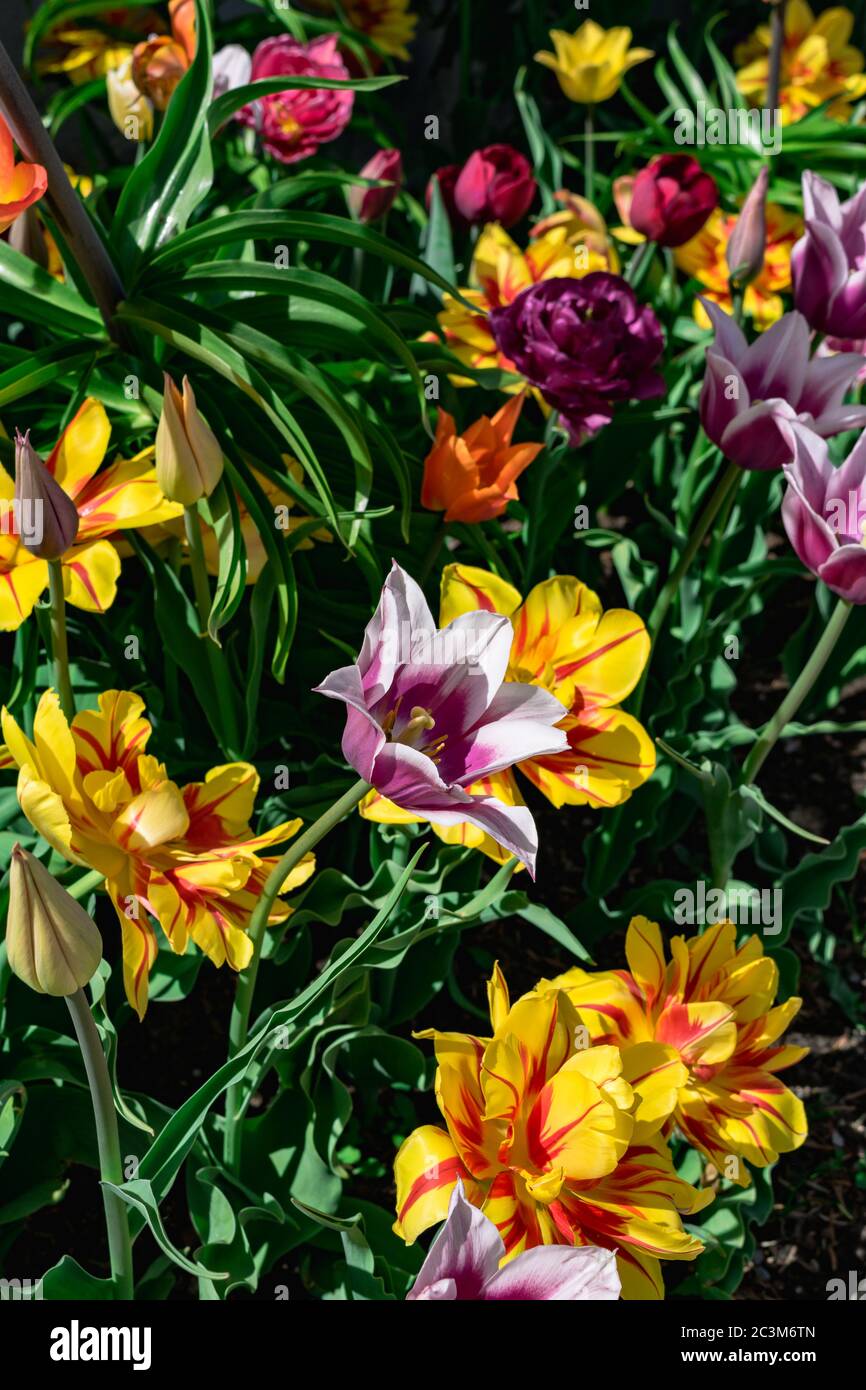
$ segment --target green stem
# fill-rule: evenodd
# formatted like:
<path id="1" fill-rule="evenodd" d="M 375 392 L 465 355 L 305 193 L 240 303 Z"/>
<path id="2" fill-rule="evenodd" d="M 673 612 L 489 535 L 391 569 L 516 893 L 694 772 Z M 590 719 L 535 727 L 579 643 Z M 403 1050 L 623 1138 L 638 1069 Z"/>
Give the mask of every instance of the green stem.
<path id="1" fill-rule="evenodd" d="M 124 1179 L 116 1112 L 108 1069 L 103 1048 L 84 992 L 80 989 L 66 998 L 84 1062 L 92 1099 L 98 1146 L 101 1183 L 122 1184 Z M 118 1195 L 103 1185 L 103 1198 L 115 1299 L 130 1301 L 134 1298 L 132 1252 L 126 1205 Z"/>
<path id="2" fill-rule="evenodd" d="M 73 692 L 69 672 L 67 637 L 65 615 L 65 600 L 61 559 L 48 560 L 52 648 L 55 682 L 58 692 L 62 710 L 68 722 L 72 720 L 76 712 Z"/>
<path id="3" fill-rule="evenodd" d="M 80 878 L 75 882 L 69 885 L 64 885 L 65 889 L 69 896 L 76 900 L 80 900 L 90 892 L 100 887 L 104 882 L 105 875 L 97 870 L 93 870 Z"/>
<path id="4" fill-rule="evenodd" d="M 584 181 L 585 197 L 593 203 L 594 175 L 594 105 L 587 105 L 584 117 Z"/>
<path id="5" fill-rule="evenodd" d="M 769 61 L 769 71 L 766 104 L 771 116 L 778 108 L 781 71 L 781 63 L 784 41 L 785 0 L 778 0 L 772 5 L 771 18 L 771 43 Z"/>
<path id="6" fill-rule="evenodd" d="M 635 289 L 639 288 L 649 269 L 655 250 L 655 245 L 653 241 L 647 240 L 637 247 L 630 261 L 623 278 Z"/>
<path id="7" fill-rule="evenodd" d="M 423 587 L 431 572 L 437 560 L 447 533 L 447 524 L 443 519 L 438 523 L 423 561 L 418 574 L 418 583 Z"/>
<path id="8" fill-rule="evenodd" d="M 753 782 L 784 728 L 794 717 L 811 690 L 827 662 L 851 613 L 852 603 L 840 598 L 818 643 L 797 679 L 762 732 L 743 765 L 743 781 L 746 786 Z"/>
<path id="9" fill-rule="evenodd" d="M 300 862 L 360 801 L 370 788 L 370 783 L 361 778 L 301 835 L 290 847 L 275 866 L 267 880 L 251 917 L 248 933 L 253 945 L 253 953 L 247 966 L 239 974 L 229 1033 L 229 1058 L 233 1058 L 247 1042 L 254 994 L 266 928 L 274 903 L 290 873 Z M 225 1112 L 224 1157 L 227 1166 L 237 1170 L 240 1161 L 241 1131 L 239 1123 L 241 1108 L 242 1086 L 240 1080 L 228 1087 Z"/>
<path id="10" fill-rule="evenodd" d="M 197 510 L 195 506 L 189 506 L 184 511 L 185 528 L 189 548 L 190 564 L 196 603 L 201 629 L 221 717 L 221 726 L 226 742 L 226 750 L 233 756 L 239 752 L 240 740 L 229 672 L 223 651 L 208 633 L 208 622 L 211 609 L 211 594 Z"/>

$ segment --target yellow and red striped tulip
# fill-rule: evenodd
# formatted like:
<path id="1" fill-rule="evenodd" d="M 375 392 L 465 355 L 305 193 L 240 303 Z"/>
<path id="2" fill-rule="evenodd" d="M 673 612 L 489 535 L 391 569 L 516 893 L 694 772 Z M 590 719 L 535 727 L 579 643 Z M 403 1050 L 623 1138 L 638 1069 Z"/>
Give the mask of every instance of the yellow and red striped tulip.
<path id="1" fill-rule="evenodd" d="M 720 1172 L 746 1187 L 751 1180 L 744 1163 L 729 1164 L 731 1156 L 763 1168 L 801 1145 L 808 1134 L 804 1105 L 776 1076 L 807 1054 L 807 1048 L 778 1045 L 778 1040 L 802 1005 L 798 997 L 773 1007 L 778 987 L 778 969 L 755 934 L 737 949 L 735 926 L 729 922 L 712 925 L 700 936 L 671 938 L 668 964 L 659 925 L 639 916 L 631 921 L 625 946 L 629 970 L 592 974 L 576 969 L 538 987 L 566 991 L 594 1039 L 621 1048 L 625 1075 L 636 1083 L 640 1076 L 646 1101 L 637 1115 L 643 1137 L 675 1122 L 682 1133 L 716 1165 Z"/>
<path id="2" fill-rule="evenodd" d="M 54 691 L 44 692 L 36 711 L 32 741 L 4 708 L 1 721 L 6 744 L 0 764 L 18 766 L 18 802 L 30 823 L 63 858 L 102 873 L 122 927 L 124 979 L 129 1002 L 141 1018 L 147 1006 L 148 979 L 159 945 L 153 923 L 158 923 L 174 952 L 184 954 L 190 937 L 215 965 L 240 970 L 249 962 L 253 946 L 246 932 L 253 909 L 276 859 L 261 853 L 295 835 L 302 821 L 284 822 L 258 836 L 249 827 L 260 778 L 252 765 L 240 762 L 210 769 L 204 781 L 180 787 L 168 777 L 165 766 L 145 750 L 152 731 L 139 695 L 115 690 L 100 694 L 97 710 L 82 710 L 67 724 Z M 285 893 L 298 887 L 314 872 L 314 857 L 308 853 L 282 886 Z M 283 921 L 291 909 L 280 902 L 269 921 Z"/>
<path id="3" fill-rule="evenodd" d="M 556 806 L 588 804 L 599 808 L 619 805 L 654 772 L 655 747 L 640 722 L 617 707 L 637 685 L 647 660 L 650 643 L 642 618 L 626 609 L 604 611 L 596 594 L 573 576 L 557 576 L 534 587 L 524 602 L 516 588 L 486 570 L 452 563 L 442 573 L 440 624 L 443 628 L 462 614 L 480 610 L 502 613 L 511 619 L 514 631 L 507 680 L 543 686 L 570 710 L 559 726 L 567 733 L 569 748 L 563 753 L 522 761 L 517 768 Z M 503 853 L 475 833 L 458 828 L 440 836 L 450 843 L 473 844 L 501 863 Z M 491 792 L 509 805 L 523 804 L 512 770 L 498 774 Z M 361 807 L 361 814 L 378 821 L 399 820 L 381 798 L 369 798 Z"/>
<path id="4" fill-rule="evenodd" d="M 511 1005 L 504 978 L 497 967 L 488 987 L 492 1033 L 489 1038 L 431 1030 L 418 1036 L 433 1038 L 437 1059 L 436 1098 L 447 1128 L 425 1125 L 408 1136 L 396 1156 L 397 1218 L 394 1229 L 408 1243 L 446 1216 L 451 1193 L 459 1177 L 468 1199 L 496 1223 L 509 1258 L 540 1244 L 594 1245 L 616 1251 L 624 1298 L 663 1298 L 659 1259 L 691 1259 L 701 1252 L 701 1242 L 683 1230 L 680 1215 L 696 1213 L 712 1199 L 712 1191 L 698 1192 L 676 1176 L 666 1147 L 659 1137 L 633 1143 L 635 1091 L 623 1076 L 620 1050 L 610 1045 L 579 1046 L 586 1038 L 581 1018 L 563 990 L 529 994 Z"/>
<path id="5" fill-rule="evenodd" d="M 167 501 L 157 485 L 151 449 L 99 471 L 109 445 L 110 425 L 103 405 L 91 397 L 84 402 L 45 461 L 47 469 L 78 509 L 79 525 L 76 542 L 61 559 L 66 601 L 90 612 L 104 612 L 114 601 L 121 562 L 111 538 L 115 532 L 158 523 L 182 514 L 182 507 Z M 23 544 L 15 522 L 14 482 L 0 466 L 0 630 L 15 630 L 25 621 L 48 584 L 48 562 L 29 553 Z"/>

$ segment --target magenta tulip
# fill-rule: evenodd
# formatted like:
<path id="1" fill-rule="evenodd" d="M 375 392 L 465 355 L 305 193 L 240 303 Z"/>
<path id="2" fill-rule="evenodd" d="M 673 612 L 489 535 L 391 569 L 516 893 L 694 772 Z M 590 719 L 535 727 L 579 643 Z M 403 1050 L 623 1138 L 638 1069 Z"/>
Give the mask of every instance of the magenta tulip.
<path id="1" fill-rule="evenodd" d="M 701 300 L 715 327 L 715 340 L 707 350 L 705 375 L 700 401 L 701 422 L 708 437 L 721 448 L 726 457 L 746 470 L 766 470 L 780 467 L 791 459 L 790 441 L 782 426 L 788 421 L 798 419 L 824 437 L 866 425 L 866 407 L 843 404 L 843 398 L 862 365 L 862 358 L 853 352 L 809 359 L 810 337 L 807 321 L 797 311 L 786 314 L 750 345 L 734 319 L 709 300 Z"/>
<path id="2" fill-rule="evenodd" d="M 664 247 L 678 247 L 697 234 L 719 202 L 718 188 L 714 180 L 691 155 L 680 154 L 658 156 L 636 175 L 632 183 L 629 216 L 631 226 L 647 238 Z"/>
<path id="3" fill-rule="evenodd" d="M 534 876 L 538 834 L 530 811 L 524 806 L 508 806 L 491 796 L 473 794 L 471 784 L 528 758 L 566 750 L 566 734 L 555 726 L 567 712 L 560 702 L 540 687 L 505 681 L 513 633 L 510 619 L 491 612 L 467 612 L 438 632 L 419 585 L 395 563 L 386 581 L 356 663 L 333 671 L 316 690 L 347 705 L 342 751 L 348 763 L 381 794 L 415 816 L 442 825 L 474 824 L 523 861 Z"/>
<path id="4" fill-rule="evenodd" d="M 861 339 L 866 337 L 866 183 L 852 197 L 842 204 L 834 187 L 811 171 L 803 173 L 802 185 L 806 232 L 794 247 L 791 259 L 795 306 L 815 329 L 841 339 Z"/>
<path id="5" fill-rule="evenodd" d="M 381 149 L 360 169 L 360 177 L 385 183 L 387 187 L 365 187 L 361 185 L 351 186 L 347 193 L 347 199 L 353 215 L 364 224 L 382 219 L 390 210 L 403 184 L 403 168 L 401 154 L 397 149 Z"/>
<path id="6" fill-rule="evenodd" d="M 831 463 L 826 442 L 812 431 L 795 422 L 786 425 L 794 460 L 783 468 L 788 487 L 782 505 L 782 517 L 789 540 L 802 562 L 838 596 L 854 604 L 866 604 L 866 432 L 862 435 L 842 465 L 837 468 Z"/>
<path id="7" fill-rule="evenodd" d="M 482 224 L 492 221 L 500 222 L 505 228 L 511 227 L 525 216 L 535 197 L 537 188 L 529 161 L 518 151 L 507 144 L 494 144 L 474 152 L 465 163 L 456 181 L 454 192 L 454 201 L 458 213 L 468 224 Z"/>
<path id="8" fill-rule="evenodd" d="M 336 139 L 350 122 L 355 95 L 351 89 L 295 88 L 262 98 L 240 110 L 236 118 L 259 133 L 265 149 L 282 163 L 294 163 L 315 154 L 320 145 Z M 284 34 L 266 39 L 256 47 L 252 60 L 251 81 L 284 76 L 322 77 L 347 81 L 349 73 L 338 51 L 339 38 L 336 34 L 324 35 L 305 45 Z"/>

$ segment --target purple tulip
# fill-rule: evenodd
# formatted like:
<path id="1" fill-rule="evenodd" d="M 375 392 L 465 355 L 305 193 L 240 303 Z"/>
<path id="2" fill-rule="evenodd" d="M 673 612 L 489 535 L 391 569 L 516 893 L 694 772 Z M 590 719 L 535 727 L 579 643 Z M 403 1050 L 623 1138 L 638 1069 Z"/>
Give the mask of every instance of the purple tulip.
<path id="1" fill-rule="evenodd" d="M 614 1252 L 591 1246 L 539 1246 L 519 1254 L 500 1270 L 506 1248 L 494 1223 L 466 1199 L 459 1178 L 452 1194 L 447 1221 L 436 1236 L 407 1300 L 520 1301 L 610 1301 L 620 1298 L 620 1282 Z"/>
<path id="2" fill-rule="evenodd" d="M 665 348 L 661 328 L 652 308 L 639 304 L 631 287 L 618 275 L 596 271 L 581 278 L 551 278 L 539 282 L 520 293 L 511 303 L 490 313 L 488 322 L 500 352 L 513 363 L 516 370 L 538 389 L 546 402 L 559 411 L 574 446 L 610 422 L 615 403 L 631 399 L 643 399 L 665 394 L 665 382 L 654 366 Z"/>
<path id="3" fill-rule="evenodd" d="M 866 336 L 866 183 L 846 202 L 840 204 L 838 193 L 832 185 L 811 171 L 805 171 L 802 182 L 806 232 L 794 247 L 791 260 L 795 305 L 814 329 L 840 338 L 859 339 Z"/>
<path id="4" fill-rule="evenodd" d="M 843 464 L 837 468 L 831 463 L 826 443 L 810 429 L 794 423 L 787 426 L 794 461 L 783 468 L 788 486 L 782 505 L 782 517 L 790 542 L 802 562 L 838 596 L 854 604 L 866 604 L 866 432 L 862 435 Z"/>
<path id="5" fill-rule="evenodd" d="M 809 360 L 810 334 L 805 318 L 796 311 L 786 314 L 750 345 L 736 322 L 711 301 L 701 299 L 715 327 L 715 341 L 707 350 L 705 376 L 700 401 L 701 422 L 708 437 L 721 448 L 726 457 L 747 470 L 777 469 L 791 460 L 791 448 L 783 423 L 797 419 L 824 437 L 866 425 L 866 407 L 843 404 L 843 398 L 864 363 L 858 353 L 845 353 Z"/>
<path id="6" fill-rule="evenodd" d="M 531 812 L 524 806 L 508 806 L 492 796 L 472 794 L 471 784 L 528 758 L 566 750 L 566 734 L 555 726 L 568 713 L 559 701 L 540 687 L 504 681 L 513 635 L 510 619 L 488 611 L 464 613 L 439 632 L 418 584 L 394 562 L 356 663 L 333 672 L 316 688 L 319 692 L 348 705 L 342 749 L 348 763 L 381 794 L 412 814 L 439 825 L 475 824 L 525 863 L 533 877 L 538 838 Z"/>

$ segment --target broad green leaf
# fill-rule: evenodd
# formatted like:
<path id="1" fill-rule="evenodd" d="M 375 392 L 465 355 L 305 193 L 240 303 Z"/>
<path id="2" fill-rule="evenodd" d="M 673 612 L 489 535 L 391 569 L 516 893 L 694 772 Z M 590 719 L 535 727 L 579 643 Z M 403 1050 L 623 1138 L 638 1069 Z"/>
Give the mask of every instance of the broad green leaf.
<path id="1" fill-rule="evenodd" d="M 26 323 L 42 324 L 56 332 L 75 335 L 79 339 L 105 337 L 105 328 L 98 310 L 84 300 L 72 285 L 60 282 L 30 259 L 12 248 L 5 240 L 0 239 L 0 288 L 2 292 L 2 308 L 4 315 L 12 318 L 19 317 Z M 75 345 L 81 349 L 80 340 Z"/>
<path id="2" fill-rule="evenodd" d="M 291 90 L 348 89 L 358 91 L 377 91 L 406 80 L 402 75 L 384 75 L 353 79 L 336 79 L 294 74 L 260 80 L 227 91 L 211 103 L 208 112 L 208 123 L 210 134 L 214 136 L 226 120 L 242 107 L 264 97 Z"/>

